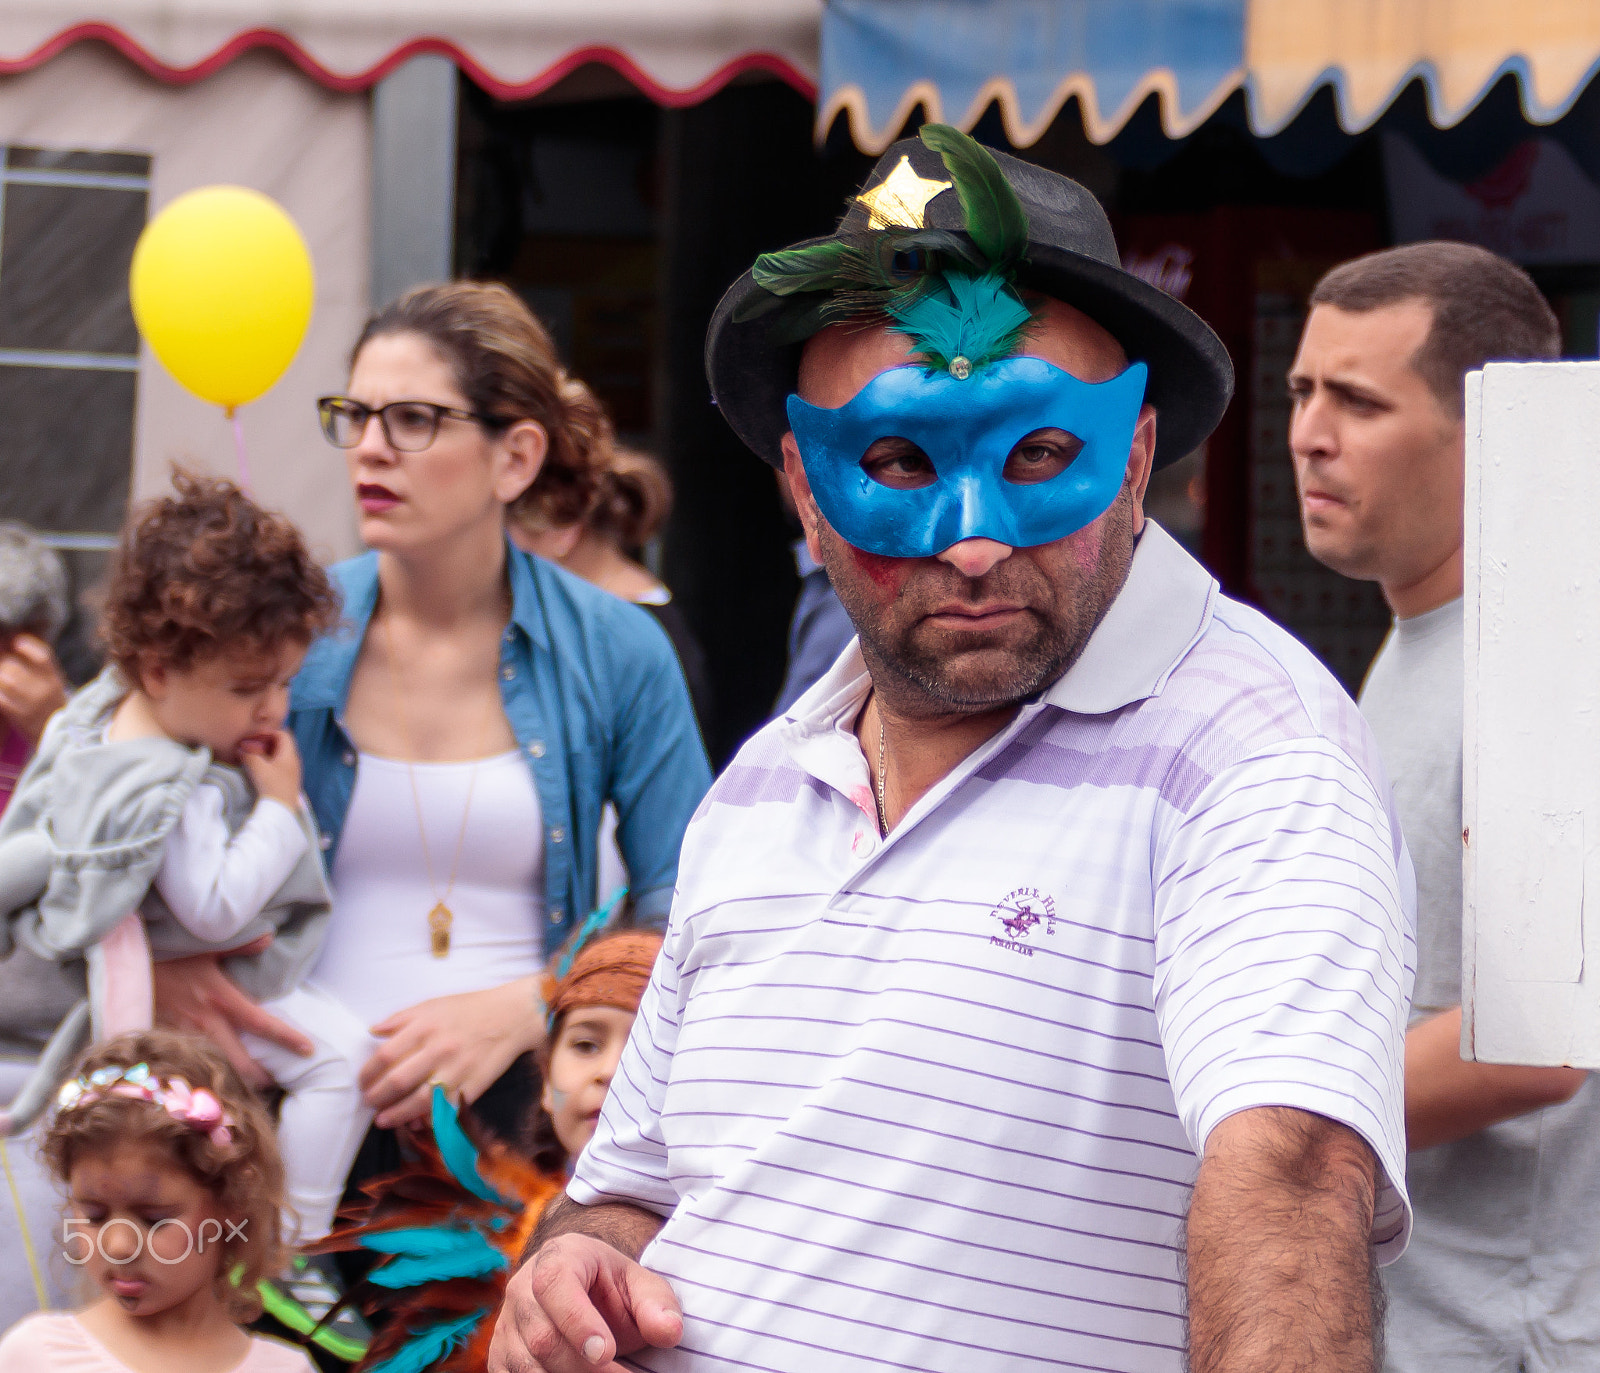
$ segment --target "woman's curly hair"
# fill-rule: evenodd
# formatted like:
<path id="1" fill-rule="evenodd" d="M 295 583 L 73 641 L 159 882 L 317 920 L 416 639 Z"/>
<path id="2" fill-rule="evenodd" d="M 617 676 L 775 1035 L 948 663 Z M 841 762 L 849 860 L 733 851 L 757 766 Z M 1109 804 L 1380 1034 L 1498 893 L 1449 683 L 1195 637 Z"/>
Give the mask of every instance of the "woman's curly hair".
<path id="1" fill-rule="evenodd" d="M 217 1293 L 235 1320 L 248 1321 L 260 1313 L 257 1280 L 277 1274 L 285 1258 L 279 1223 L 284 1191 L 284 1174 L 271 1119 L 220 1052 L 204 1038 L 159 1029 L 118 1036 L 89 1050 L 76 1067 L 81 1078 L 103 1068 L 128 1068 L 144 1062 L 155 1079 L 183 1078 L 191 1087 L 209 1089 L 231 1119 L 231 1141 L 220 1146 L 207 1134 L 172 1116 L 158 1103 L 114 1095 L 57 1111 L 48 1126 L 40 1150 L 47 1167 L 67 1187 L 77 1160 L 131 1143 L 157 1148 L 215 1198 L 221 1217 L 233 1224 L 224 1227 Z"/>
<path id="2" fill-rule="evenodd" d="M 313 559 L 296 527 L 283 516 L 261 509 L 231 482 L 179 470 L 173 472 L 174 495 L 150 501 L 132 514 L 115 558 L 108 590 L 104 628 L 110 658 L 130 682 L 138 682 L 142 667 L 153 662 L 182 672 L 223 651 L 273 653 L 286 643 L 307 643 L 336 624 L 339 600 L 325 571 Z"/>
<path id="3" fill-rule="evenodd" d="M 599 499 L 615 441 L 614 428 L 604 406 L 588 386 L 564 371 L 548 332 L 518 295 L 501 283 L 460 281 L 414 287 L 368 321 L 351 354 L 352 367 L 364 346 L 375 337 L 414 334 L 427 341 L 451 369 L 461 393 L 490 429 L 503 431 L 521 420 L 534 420 L 545 429 L 550 447 L 536 479 L 508 508 L 508 516 L 548 527 L 566 527 L 586 519 Z"/>

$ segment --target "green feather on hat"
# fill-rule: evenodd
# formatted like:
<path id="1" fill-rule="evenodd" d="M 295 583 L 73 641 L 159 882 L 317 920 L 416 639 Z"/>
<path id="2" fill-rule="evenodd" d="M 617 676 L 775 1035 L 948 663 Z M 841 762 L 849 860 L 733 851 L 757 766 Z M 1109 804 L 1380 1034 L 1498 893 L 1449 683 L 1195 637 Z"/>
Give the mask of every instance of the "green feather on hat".
<path id="1" fill-rule="evenodd" d="M 1029 229 L 1026 211 L 992 155 L 972 138 L 951 126 L 931 123 L 920 130 L 922 144 L 940 155 L 963 209 L 967 238 L 948 230 L 907 227 L 869 228 L 804 247 L 765 254 L 756 261 L 751 275 L 764 293 L 734 317 L 741 321 L 772 313 L 771 339 L 775 343 L 796 343 L 832 323 L 886 315 L 913 342 L 928 371 L 948 371 L 961 380 L 979 368 L 1014 353 L 1034 317 L 1013 286 L 1015 273 L 1026 257 Z"/>

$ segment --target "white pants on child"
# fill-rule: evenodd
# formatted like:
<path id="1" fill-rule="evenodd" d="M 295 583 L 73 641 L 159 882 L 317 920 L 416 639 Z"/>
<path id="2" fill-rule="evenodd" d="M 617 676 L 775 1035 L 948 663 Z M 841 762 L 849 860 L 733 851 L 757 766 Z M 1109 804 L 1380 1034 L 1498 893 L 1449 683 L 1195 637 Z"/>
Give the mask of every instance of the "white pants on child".
<path id="1" fill-rule="evenodd" d="M 322 988 L 308 983 L 283 997 L 263 1003 L 261 1008 L 311 1037 L 316 1048 L 308 1058 L 253 1034 L 241 1036 L 245 1047 L 286 1093 L 280 1110 L 278 1140 L 285 1167 L 288 1241 L 299 1245 L 324 1237 L 330 1230 L 351 1167 L 374 1114 L 364 1102 L 357 1084 L 359 1072 L 379 1043 L 352 1011 Z"/>

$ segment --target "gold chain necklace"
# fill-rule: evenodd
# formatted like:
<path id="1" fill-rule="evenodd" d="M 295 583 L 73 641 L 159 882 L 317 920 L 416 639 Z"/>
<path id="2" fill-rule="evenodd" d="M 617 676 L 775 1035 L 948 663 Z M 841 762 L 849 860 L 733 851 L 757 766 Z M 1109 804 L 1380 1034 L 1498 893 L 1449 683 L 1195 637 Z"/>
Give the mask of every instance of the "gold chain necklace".
<path id="1" fill-rule="evenodd" d="M 453 918 L 448 902 L 455 884 L 464 843 L 481 757 L 473 760 L 459 829 L 447 883 L 442 895 L 438 888 L 427 840 L 423 811 L 413 761 L 409 757 L 405 761 L 417 821 L 420 846 L 431 892 L 435 899 L 427 917 L 432 957 L 442 959 L 448 956 Z M 404 715 L 403 700 L 391 630 L 386 622 L 383 627 L 391 682 L 394 690 L 396 720 L 406 738 L 406 752 L 414 752 L 414 742 Z M 487 735 L 499 694 L 492 691 L 489 709 L 485 716 L 483 733 Z"/>
<path id="2" fill-rule="evenodd" d="M 887 837 L 889 829 L 886 814 L 886 741 L 884 719 L 880 706 L 878 710 L 880 724 L 876 788 L 877 816 L 880 827 L 880 837 Z"/>

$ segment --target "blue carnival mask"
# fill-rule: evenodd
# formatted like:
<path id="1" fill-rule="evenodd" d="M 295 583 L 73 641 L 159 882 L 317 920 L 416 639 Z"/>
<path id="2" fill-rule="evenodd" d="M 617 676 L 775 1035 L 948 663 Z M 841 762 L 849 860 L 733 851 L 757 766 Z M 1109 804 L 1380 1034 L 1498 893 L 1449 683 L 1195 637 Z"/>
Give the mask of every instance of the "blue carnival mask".
<path id="1" fill-rule="evenodd" d="M 987 538 L 1016 548 L 1054 542 L 1088 525 L 1110 508 L 1121 486 L 1145 390 L 1147 369 L 1141 361 L 1102 384 L 1084 382 L 1038 357 L 1012 356 L 976 370 L 963 380 L 944 370 L 930 373 L 918 365 L 900 366 L 879 374 L 846 404 L 833 410 L 814 406 L 792 394 L 787 401 L 788 416 L 814 496 L 823 515 L 846 541 L 867 552 L 890 557 L 929 557 L 966 538 Z M 1025 437 L 1041 429 L 1061 429 L 1083 443 L 1075 458 L 1055 476 L 1029 485 L 1003 476 L 1008 456 Z M 860 466 L 872 443 L 892 436 L 910 441 L 930 458 L 938 479 L 913 490 L 885 486 Z"/>

